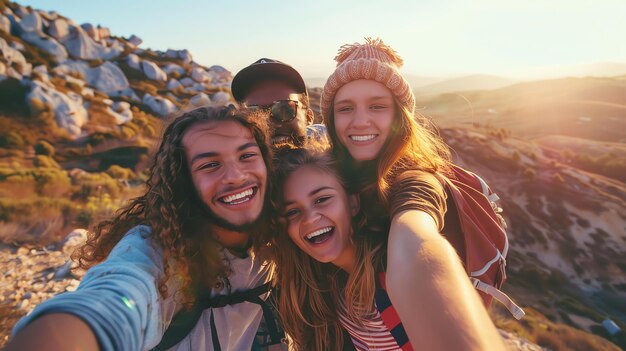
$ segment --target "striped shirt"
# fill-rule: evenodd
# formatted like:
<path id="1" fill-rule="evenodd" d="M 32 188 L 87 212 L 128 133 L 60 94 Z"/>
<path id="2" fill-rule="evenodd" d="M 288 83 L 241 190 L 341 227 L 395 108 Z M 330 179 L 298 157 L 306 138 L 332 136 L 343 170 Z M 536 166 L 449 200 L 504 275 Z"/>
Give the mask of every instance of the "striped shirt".
<path id="1" fill-rule="evenodd" d="M 339 300 L 339 320 L 342 326 L 349 334 L 357 351 L 371 351 L 375 350 L 388 351 L 392 351 L 401 350 L 396 341 L 384 323 L 377 308 L 369 315 L 361 319 L 362 326 L 356 323 L 348 317 L 348 311 L 343 296 Z"/>

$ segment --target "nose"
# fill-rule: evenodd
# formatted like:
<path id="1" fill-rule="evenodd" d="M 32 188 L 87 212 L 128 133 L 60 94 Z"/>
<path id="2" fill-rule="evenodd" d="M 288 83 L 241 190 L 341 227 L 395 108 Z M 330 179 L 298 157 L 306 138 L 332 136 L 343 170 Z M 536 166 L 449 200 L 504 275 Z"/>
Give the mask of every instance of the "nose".
<path id="1" fill-rule="evenodd" d="M 310 225 L 315 223 L 321 219 L 321 214 L 317 211 L 313 209 L 311 210 L 305 211 L 304 215 L 303 224 L 306 225 Z"/>
<path id="2" fill-rule="evenodd" d="M 369 127 L 371 122 L 370 120 L 370 116 L 362 111 L 361 111 L 356 110 L 353 116 L 352 123 L 352 127 L 355 128 L 365 128 Z"/>
<path id="3" fill-rule="evenodd" d="M 222 182 L 228 184 L 236 184 L 245 180 L 246 178 L 246 173 L 239 164 L 233 164 L 225 167 L 224 173 L 222 178 Z"/>

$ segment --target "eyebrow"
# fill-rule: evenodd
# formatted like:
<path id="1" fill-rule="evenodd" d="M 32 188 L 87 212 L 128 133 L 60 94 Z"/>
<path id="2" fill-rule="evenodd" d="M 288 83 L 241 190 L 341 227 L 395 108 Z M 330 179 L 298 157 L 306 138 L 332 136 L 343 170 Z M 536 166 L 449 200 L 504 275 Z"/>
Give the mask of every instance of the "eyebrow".
<path id="1" fill-rule="evenodd" d="M 375 96 L 367 99 L 368 101 L 377 100 L 385 100 L 391 98 L 388 96 Z M 352 99 L 344 99 L 334 103 L 334 105 L 337 105 L 343 103 L 347 103 L 352 102 Z"/>
<path id="2" fill-rule="evenodd" d="M 192 164 L 197 160 L 203 158 L 207 158 L 214 157 L 219 155 L 219 153 L 210 151 L 211 152 L 206 152 L 197 154 L 193 157 L 190 163 Z M 252 147 L 259 147 L 257 143 L 255 142 L 250 142 L 240 146 L 237 148 L 237 152 L 239 152 Z"/>
<path id="3" fill-rule="evenodd" d="M 322 187 L 312 190 L 308 195 L 309 197 L 313 196 L 318 193 L 322 191 L 327 189 L 331 189 L 332 190 L 334 188 L 327 186 L 322 186 Z M 294 203 L 294 201 L 289 201 L 284 203 L 284 206 L 286 206 L 290 205 Z"/>

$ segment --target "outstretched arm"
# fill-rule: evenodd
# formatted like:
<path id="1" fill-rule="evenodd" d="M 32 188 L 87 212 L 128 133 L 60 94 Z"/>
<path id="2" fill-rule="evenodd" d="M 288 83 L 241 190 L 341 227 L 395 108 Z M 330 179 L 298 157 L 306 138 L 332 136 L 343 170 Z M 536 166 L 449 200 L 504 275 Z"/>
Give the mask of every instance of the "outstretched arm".
<path id="1" fill-rule="evenodd" d="M 479 296 L 471 284 L 455 251 L 449 243 L 438 231 L 434 219 L 425 212 L 417 210 L 406 210 L 393 216 L 388 242 L 387 288 L 389 296 L 404 326 L 412 345 L 421 349 L 430 350 L 504 350 L 504 345 Z"/>
<path id="2" fill-rule="evenodd" d="M 115 247 L 104 262 L 91 268 L 86 274 L 76 291 L 58 295 L 36 307 L 33 312 L 19 321 L 13 331 L 15 340 L 9 345 L 17 350 L 47 350 L 57 348 L 71 350 L 82 350 L 82 348 L 63 348 L 63 344 L 71 345 L 96 340 L 96 349 L 109 350 L 137 350 L 156 346 L 163 335 L 165 327 L 173 316 L 176 305 L 173 299 L 174 290 L 170 290 L 170 298 L 163 300 L 158 293 L 158 282 L 163 273 L 162 255 L 159 249 L 151 244 L 148 227 L 143 226 L 133 228 Z M 45 347 L 29 347 L 25 348 L 14 346 L 19 340 L 31 342 L 43 342 Z M 73 326 L 87 334 L 79 333 Z"/>
<path id="3" fill-rule="evenodd" d="M 74 315 L 53 313 L 42 316 L 31 323 L 18 334 L 16 336 L 7 347 L 6 351 L 40 350 L 59 351 L 73 350 L 90 351 L 96 351 L 100 350 L 96 337 L 92 330 L 84 321 Z"/>

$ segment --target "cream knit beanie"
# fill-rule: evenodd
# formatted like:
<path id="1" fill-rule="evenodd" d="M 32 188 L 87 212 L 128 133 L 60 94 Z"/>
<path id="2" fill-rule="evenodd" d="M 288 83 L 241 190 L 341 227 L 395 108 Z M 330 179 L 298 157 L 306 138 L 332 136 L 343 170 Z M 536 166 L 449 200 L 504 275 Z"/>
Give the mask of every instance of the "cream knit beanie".
<path id="1" fill-rule="evenodd" d="M 404 62 L 398 55 L 395 50 L 383 43 L 380 38 L 372 39 L 367 37 L 364 44 L 355 43 L 341 46 L 335 59 L 337 63 L 337 68 L 330 76 L 325 84 L 321 98 L 321 111 L 326 125 L 330 124 L 330 116 L 335 95 L 342 86 L 352 81 L 361 79 L 374 80 L 386 86 L 392 93 L 401 105 L 406 106 L 413 114 L 415 105 L 415 97 L 409 84 L 398 70 Z"/>

